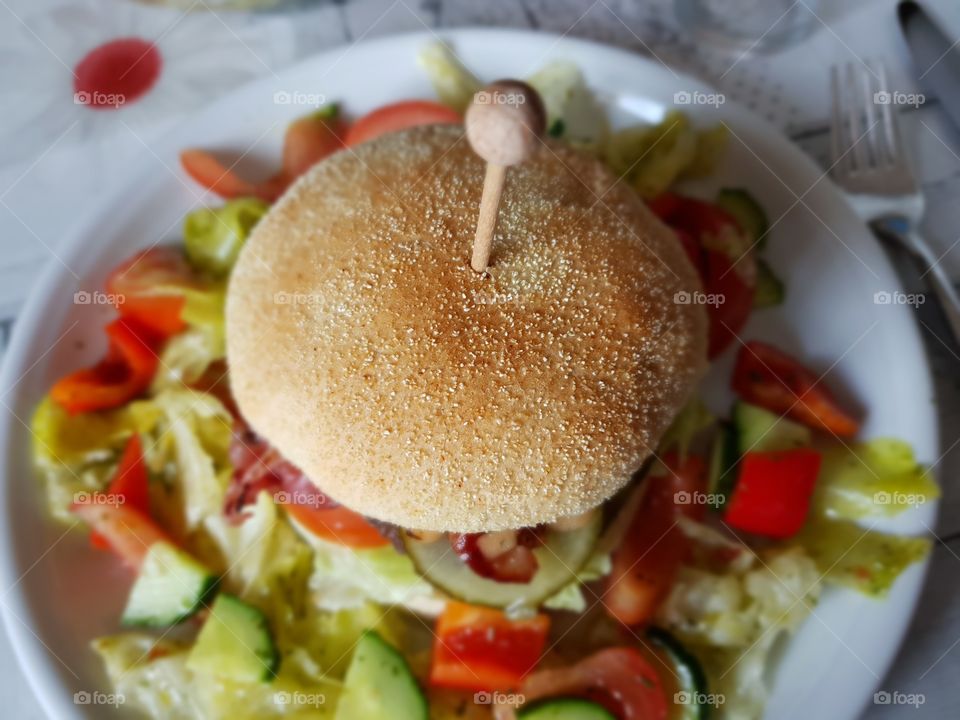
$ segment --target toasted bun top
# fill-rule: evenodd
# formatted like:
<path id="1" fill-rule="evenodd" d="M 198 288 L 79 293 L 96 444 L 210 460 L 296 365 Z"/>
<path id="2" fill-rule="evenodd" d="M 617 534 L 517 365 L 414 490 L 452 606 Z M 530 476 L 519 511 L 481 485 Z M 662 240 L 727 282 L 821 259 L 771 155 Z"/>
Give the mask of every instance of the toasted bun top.
<path id="1" fill-rule="evenodd" d="M 325 159 L 294 185 L 258 225 L 243 250 L 231 278 L 227 301 L 227 346 L 233 393 L 245 418 L 326 493 L 357 512 L 412 529 L 470 532 L 528 526 L 591 510 L 624 485 L 647 458 L 705 368 L 706 318 L 702 306 L 674 301 L 676 294 L 698 290 L 698 278 L 680 245 L 630 188 L 615 181 L 597 160 L 554 142 L 538 147 L 533 159 L 508 171 L 488 276 L 476 274 L 468 267 L 485 167 L 456 127 L 435 125 L 392 134 Z"/>

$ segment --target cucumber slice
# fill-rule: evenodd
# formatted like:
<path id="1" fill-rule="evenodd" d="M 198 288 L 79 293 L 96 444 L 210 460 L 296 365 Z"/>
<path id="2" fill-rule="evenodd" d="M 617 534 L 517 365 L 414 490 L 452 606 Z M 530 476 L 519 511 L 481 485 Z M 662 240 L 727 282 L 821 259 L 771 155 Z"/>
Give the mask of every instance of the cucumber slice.
<path id="1" fill-rule="evenodd" d="M 559 698 L 545 701 L 520 710 L 517 716 L 519 720 L 616 720 L 614 716 L 598 704 L 586 700 L 571 698 Z"/>
<path id="2" fill-rule="evenodd" d="M 732 417 L 737 432 L 739 454 L 750 452 L 765 452 L 808 447 L 812 441 L 811 431 L 804 426 L 759 407 L 743 402 L 737 402 L 734 407 Z"/>
<path id="3" fill-rule="evenodd" d="M 207 568 L 184 551 L 165 541 L 159 541 L 152 544 L 148 550 L 138 576 L 131 590 L 122 618 L 123 625 L 156 628 L 165 627 L 179 623 L 194 614 L 215 586 L 217 579 Z"/>
<path id="4" fill-rule="evenodd" d="M 740 447 L 737 428 L 733 423 L 721 421 L 718 432 L 713 441 L 708 476 L 708 485 L 710 494 L 716 499 L 712 506 L 717 511 L 724 506 L 731 495 L 736 484 L 737 474 L 736 466 L 740 457 Z"/>
<path id="5" fill-rule="evenodd" d="M 543 545 L 533 550 L 540 566 L 529 583 L 502 583 L 479 576 L 457 557 L 446 538 L 427 542 L 419 540 L 407 533 L 402 534 L 406 549 L 418 572 L 433 585 L 454 598 L 468 603 L 503 608 L 536 607 L 572 581 L 590 557 L 599 535 L 602 523 L 602 513 L 595 513 L 590 522 L 581 528 L 569 531 L 549 530 L 543 540 Z"/>
<path id="6" fill-rule="evenodd" d="M 268 626 L 266 618 L 260 610 L 229 594 L 222 594 L 217 597 L 186 661 L 187 669 L 197 673 L 215 675 L 241 682 L 271 681 L 279 664 L 279 657 Z"/>
<path id="7" fill-rule="evenodd" d="M 756 285 L 753 306 L 757 308 L 764 308 L 777 306 L 784 302 L 786 291 L 783 281 L 776 276 L 768 264 L 761 259 L 757 261 L 757 268 Z"/>
<path id="8" fill-rule="evenodd" d="M 428 720 L 428 705 L 422 692 L 402 655 L 374 631 L 367 631 L 360 637 L 345 676 L 342 692 L 336 710 L 335 720 Z"/>
<path id="9" fill-rule="evenodd" d="M 767 239 L 766 234 L 769 228 L 768 220 L 764 210 L 748 191 L 738 188 L 725 188 L 720 190 L 717 196 L 716 203 L 736 220 L 741 229 L 745 232 L 756 245 L 755 249 L 759 251 L 765 247 Z"/>
<path id="10" fill-rule="evenodd" d="M 659 628 L 651 627 L 646 634 L 650 643 L 664 654 L 674 667 L 678 683 L 675 699 L 676 707 L 680 709 L 676 715 L 670 716 L 675 720 L 707 720 L 713 707 L 702 702 L 708 698 L 708 687 L 706 674 L 698 659 L 687 650 L 673 635 Z"/>

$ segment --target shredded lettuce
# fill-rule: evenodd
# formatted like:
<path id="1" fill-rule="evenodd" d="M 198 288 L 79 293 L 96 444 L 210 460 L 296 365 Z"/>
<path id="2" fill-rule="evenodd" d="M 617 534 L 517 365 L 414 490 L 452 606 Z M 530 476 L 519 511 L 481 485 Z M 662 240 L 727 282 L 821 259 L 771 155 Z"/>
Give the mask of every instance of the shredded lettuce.
<path id="1" fill-rule="evenodd" d="M 153 637 L 142 633 L 124 633 L 95 640 L 92 646 L 102 659 L 116 695 L 123 696 L 123 706 L 137 710 L 156 720 L 192 720 L 199 717 L 208 720 L 229 720 L 285 718 L 324 720 L 334 716 L 339 690 L 338 683 L 329 677 L 306 683 L 289 674 L 282 663 L 278 676 L 270 683 L 237 683 L 223 679 L 197 676 L 186 668 L 187 644 Z"/>
<path id="2" fill-rule="evenodd" d="M 527 82 L 538 91 L 544 104 L 547 116 L 547 133 L 554 137 L 563 137 L 571 144 L 585 150 L 599 152 L 606 138 L 608 131 L 607 114 L 586 83 L 582 73 L 577 65 L 568 61 L 556 61 L 548 64 L 527 78 Z"/>
<path id="3" fill-rule="evenodd" d="M 459 112 L 464 112 L 472 100 L 474 94 L 481 89 L 481 83 L 458 59 L 447 44 L 437 41 L 424 45 L 418 55 L 418 61 L 428 74 L 440 102 Z"/>
<path id="4" fill-rule="evenodd" d="M 751 720 L 761 716 L 767 693 L 764 677 L 770 651 L 782 633 L 795 631 L 807 616 L 820 595 L 819 572 L 814 562 L 799 548 L 769 550 L 762 556 L 763 562 L 733 565 L 725 572 L 713 572 L 691 567 L 682 568 L 675 586 L 658 613 L 657 623 L 677 635 L 704 664 L 710 683 L 710 692 L 725 695 L 724 717 Z"/>
<path id="5" fill-rule="evenodd" d="M 222 358 L 225 351 L 222 328 L 210 326 L 193 326 L 167 341 L 160 356 L 160 360 L 157 372 L 151 385 L 150 392 L 154 394 L 168 388 L 177 388 L 197 382 L 213 362 Z"/>
<path id="6" fill-rule="evenodd" d="M 891 535 L 866 528 L 849 521 L 814 518 L 803 529 L 798 539 L 825 575 L 826 580 L 850 587 L 871 596 L 884 597 L 901 573 L 910 565 L 925 558 L 931 547 L 931 542 L 928 538 Z"/>
<path id="7" fill-rule="evenodd" d="M 116 410 L 70 414 L 48 396 L 43 399 L 35 411 L 31 422 L 34 466 L 43 483 L 48 510 L 54 518 L 62 522 L 73 523 L 76 519 L 69 513 L 69 507 L 77 498 L 77 493 L 104 490 L 113 475 L 117 460 L 128 438 L 135 432 L 149 432 L 159 420 L 161 413 L 148 401 L 136 401 Z"/>
<path id="8" fill-rule="evenodd" d="M 185 251 L 188 260 L 197 269 L 221 278 L 227 275 L 235 263 L 241 249 L 252 229 L 269 209 L 269 205 L 256 198 L 241 198 L 229 201 L 217 208 L 201 208 L 190 213 L 185 217 L 183 230 Z"/>
<path id="9" fill-rule="evenodd" d="M 825 517 L 850 520 L 894 516 L 909 508 L 939 497 L 939 488 L 928 471 L 918 463 L 909 444 L 895 439 L 881 438 L 846 446 L 831 446 L 823 451 L 823 459 L 814 500 L 814 511 Z"/>
<path id="10" fill-rule="evenodd" d="M 319 607 L 328 610 L 354 609 L 369 601 L 390 605 L 414 606 L 437 610 L 442 609 L 442 601 L 434 588 L 417 573 L 410 558 L 390 546 L 367 549 L 354 549 L 320 539 L 305 529 L 301 528 L 291 519 L 293 525 L 314 551 L 313 572 L 310 582 L 313 602 Z"/>
<path id="11" fill-rule="evenodd" d="M 162 525 L 173 531 L 175 537 L 182 537 L 197 529 L 205 518 L 221 514 L 224 495 L 232 470 L 229 454 L 233 418 L 220 401 L 211 394 L 185 389 L 168 389 L 159 393 L 151 402 L 163 414 L 153 433 L 144 443 L 145 456 L 149 469 L 163 481 L 152 484 L 152 507 Z"/>

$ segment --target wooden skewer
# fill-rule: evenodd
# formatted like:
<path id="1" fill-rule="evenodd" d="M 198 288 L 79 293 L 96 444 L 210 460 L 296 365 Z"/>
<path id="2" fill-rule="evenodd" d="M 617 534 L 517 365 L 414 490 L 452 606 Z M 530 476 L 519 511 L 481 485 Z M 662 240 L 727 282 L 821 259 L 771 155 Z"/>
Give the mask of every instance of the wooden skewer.
<path id="1" fill-rule="evenodd" d="M 532 154 L 545 128 L 545 112 L 541 99 L 535 90 L 525 83 L 513 80 L 500 80 L 476 93 L 465 115 L 466 135 L 473 149 L 487 164 L 471 262 L 472 269 L 479 273 L 485 272 L 489 264 L 498 213 L 507 167 L 520 163 Z"/>

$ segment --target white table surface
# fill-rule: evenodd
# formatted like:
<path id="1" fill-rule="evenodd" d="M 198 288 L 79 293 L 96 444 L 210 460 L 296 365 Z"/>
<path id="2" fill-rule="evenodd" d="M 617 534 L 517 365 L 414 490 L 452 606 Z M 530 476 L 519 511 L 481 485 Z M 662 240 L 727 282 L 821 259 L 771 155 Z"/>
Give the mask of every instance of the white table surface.
<path id="1" fill-rule="evenodd" d="M 816 17 L 816 32 L 801 44 L 771 56 L 738 57 L 695 46 L 675 25 L 671 0 L 392 0 L 314 3 L 302 14 L 255 15 L 161 10 L 101 0 L 0 0 L 0 217 L 0 349 L 42 264 L 56 261 L 58 241 L 73 220 L 146 145 L 207 100 L 251 78 L 275 71 L 320 49 L 393 33 L 474 25 L 534 28 L 621 45 L 701 77 L 765 116 L 819 160 L 826 160 L 827 74 L 832 63 L 879 59 L 887 63 L 895 90 L 918 92 L 894 19 L 894 0 L 797 0 Z M 922 693 L 926 702 L 918 708 L 876 705 L 866 711 L 868 720 L 908 717 L 920 720 L 960 717 L 960 603 L 960 495 L 955 478 L 960 470 L 960 350 L 950 340 L 934 303 L 926 303 L 917 312 L 936 377 L 941 416 L 943 456 L 936 465 L 945 493 L 931 570 L 915 620 L 897 662 L 881 686 L 890 692 Z M 122 124 L 95 123 L 60 97 L 71 81 L 63 75 L 86 51 L 108 38 L 126 35 L 155 38 L 171 63 L 165 71 L 171 78 L 146 111 L 126 113 Z M 929 206 L 924 230 L 955 280 L 960 276 L 960 132 L 949 123 L 931 93 L 920 108 L 903 112 L 905 137 L 911 142 Z M 0 717 L 33 720 L 43 717 L 13 656 L 5 635 L 0 636 Z M 953 0 L 928 0 L 955 37 L 960 38 L 960 4 Z M 908 262 L 897 261 L 909 289 L 923 290 L 919 277 Z M 197 0 L 194 10 L 216 4 Z"/>

